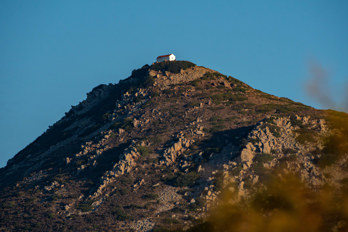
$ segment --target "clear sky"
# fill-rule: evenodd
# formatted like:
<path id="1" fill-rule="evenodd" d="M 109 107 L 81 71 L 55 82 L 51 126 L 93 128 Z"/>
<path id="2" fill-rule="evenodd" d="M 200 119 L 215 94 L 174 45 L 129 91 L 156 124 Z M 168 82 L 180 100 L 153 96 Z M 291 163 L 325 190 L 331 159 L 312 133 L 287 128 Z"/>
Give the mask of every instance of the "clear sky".
<path id="1" fill-rule="evenodd" d="M 244 1 L 220 0 L 211 1 L 165 0 L 133 0 L 129 1 L 117 0 L 110 1 L 70 0 L 49 1 L 43 0 L 0 0 L 0 7 L 0 160 L 0 167 L 4 166 L 9 159 L 40 135 L 74 105 L 85 99 L 86 93 L 99 84 L 115 83 L 129 76 L 132 70 L 153 62 L 158 55 L 174 53 L 179 60 L 187 60 L 235 77 L 260 90 L 317 107 L 322 107 L 306 95 L 304 86 L 310 75 L 309 64 L 314 63 L 326 70 L 333 86 L 334 99 L 343 98 L 343 85 L 348 79 L 348 2 L 344 0 L 308 0 L 270 1 L 248 0 Z"/>

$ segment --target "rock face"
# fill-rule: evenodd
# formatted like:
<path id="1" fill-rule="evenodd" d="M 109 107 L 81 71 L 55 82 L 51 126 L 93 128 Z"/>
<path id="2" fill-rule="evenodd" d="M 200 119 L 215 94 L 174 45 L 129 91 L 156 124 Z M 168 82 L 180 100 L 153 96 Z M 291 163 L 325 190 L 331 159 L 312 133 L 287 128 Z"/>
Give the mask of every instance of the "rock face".
<path id="1" fill-rule="evenodd" d="M 330 141 L 345 133 L 342 128 L 327 120 L 328 112 L 320 111 L 290 100 L 263 93 L 230 76 L 226 76 L 213 70 L 197 66 L 189 62 L 171 62 L 160 64 L 146 65 L 132 72 L 131 76 L 117 84 L 100 85 L 87 94 L 87 99 L 75 106 L 42 135 L 11 159 L 6 167 L 0 170 L 0 231 L 48 231 L 69 230 L 86 231 L 97 230 L 126 231 L 176 230 L 191 228 L 198 220 L 204 220 L 212 208 L 216 206 L 221 196 L 229 192 L 238 197 L 228 200 L 234 203 L 249 197 L 254 188 L 265 188 L 264 183 L 274 170 L 297 174 L 306 185 L 315 190 L 327 184 L 340 187 L 347 176 L 347 151 L 342 149 L 334 160 Z"/>
<path id="2" fill-rule="evenodd" d="M 239 190 L 243 192 L 241 195 L 246 194 L 243 185 L 246 180 L 254 184 L 258 182 L 260 173 L 255 172 L 255 161 L 258 162 L 262 161 L 262 165 L 268 169 L 276 167 L 284 160 L 291 158 L 293 162 L 286 162 L 286 168 L 300 175 L 301 179 L 306 181 L 306 183 L 313 187 L 319 186 L 325 184 L 326 180 L 323 174 L 318 167 L 314 164 L 313 160 L 319 158 L 314 152 L 320 150 L 322 147 L 321 141 L 317 141 L 309 143 L 302 143 L 297 140 L 298 132 L 298 126 L 294 125 L 294 121 L 301 122 L 301 126 L 310 127 L 314 136 L 323 137 L 328 134 L 328 129 L 323 120 L 314 120 L 309 117 L 301 117 L 296 114 L 292 120 L 291 116 L 278 118 L 274 117 L 261 121 L 248 135 L 248 142 L 242 150 L 240 157 L 235 160 L 244 166 L 236 179 L 240 186 Z"/>
<path id="3" fill-rule="evenodd" d="M 163 164 L 169 165 L 174 164 L 178 156 L 180 156 L 186 149 L 187 148 L 191 147 L 189 146 L 195 141 L 184 138 L 183 134 L 179 134 L 179 135 L 176 142 L 174 142 L 174 144 L 165 150 L 163 156 Z"/>
<path id="4" fill-rule="evenodd" d="M 120 157 L 120 161 L 114 164 L 112 170 L 108 171 L 101 177 L 100 182 L 101 183 L 97 190 L 93 195 L 93 199 L 101 195 L 104 188 L 105 188 L 111 183 L 117 180 L 117 176 L 118 177 L 126 173 L 128 173 L 136 166 L 136 162 L 140 155 L 137 149 L 135 144 L 134 143 L 129 147 L 128 147 Z"/>
<path id="5" fill-rule="evenodd" d="M 161 90 L 169 88 L 171 85 L 175 85 L 183 83 L 186 83 L 197 79 L 201 77 L 206 73 L 210 73 L 214 71 L 206 68 L 196 66 L 189 69 L 179 71 L 181 72 L 179 73 L 171 73 L 167 71 L 158 71 L 152 70 L 148 73 L 152 76 L 155 76 L 157 79 L 153 86 L 158 86 Z"/>

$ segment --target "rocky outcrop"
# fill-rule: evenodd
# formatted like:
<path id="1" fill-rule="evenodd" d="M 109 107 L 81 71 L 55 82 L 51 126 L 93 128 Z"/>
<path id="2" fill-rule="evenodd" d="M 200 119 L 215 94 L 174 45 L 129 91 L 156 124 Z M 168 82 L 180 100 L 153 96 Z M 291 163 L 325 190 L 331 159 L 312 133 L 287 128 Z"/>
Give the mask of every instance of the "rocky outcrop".
<path id="1" fill-rule="evenodd" d="M 181 155 L 195 142 L 194 138 L 196 138 L 204 136 L 203 127 L 199 124 L 203 121 L 199 118 L 197 118 L 197 120 L 192 121 L 187 127 L 187 129 L 180 132 L 175 136 L 172 143 L 168 148 L 164 150 L 162 157 L 161 164 L 164 164 L 168 166 L 173 164 L 175 163 L 177 158 Z M 184 163 L 185 164 L 180 163 L 182 167 L 188 166 L 187 161 L 183 161 Z M 190 139 L 186 138 L 190 136 Z"/>
<path id="2" fill-rule="evenodd" d="M 303 129 L 303 127 L 310 128 L 313 133 L 311 136 L 319 137 L 327 134 L 328 129 L 323 120 L 318 120 L 305 117 L 296 116 L 296 118 L 287 117 L 271 118 L 262 121 L 252 130 L 248 136 L 248 142 L 242 150 L 240 156 L 235 161 L 240 165 L 234 165 L 228 169 L 235 174 L 235 170 L 239 169 L 238 174 L 232 178 L 232 182 L 238 185 L 238 192 L 239 196 L 245 196 L 251 185 L 258 183 L 260 175 L 265 175 L 259 171 L 275 168 L 281 164 L 286 166 L 286 171 L 296 173 L 306 182 L 313 187 L 319 186 L 327 182 L 323 172 L 312 161 L 319 157 L 312 153 L 323 148 L 320 140 L 310 143 L 299 142 L 297 138 L 300 132 L 298 122 Z M 245 187 L 247 181 L 249 187 Z"/>
<path id="3" fill-rule="evenodd" d="M 120 157 L 120 160 L 116 163 L 114 165 L 112 169 L 108 171 L 102 176 L 100 180 L 100 184 L 98 188 L 95 192 L 95 193 L 90 197 L 95 198 L 99 196 L 103 193 L 103 191 L 107 186 L 115 181 L 120 176 L 126 173 L 128 173 L 136 166 L 136 162 L 137 160 L 140 156 L 140 154 L 137 149 L 138 146 L 142 146 L 145 144 L 143 143 L 138 144 L 134 141 L 123 153 Z"/>
<path id="4" fill-rule="evenodd" d="M 294 128 L 292 126 L 289 118 L 273 118 L 263 121 L 261 121 L 257 127 L 249 134 L 248 139 L 249 142 L 245 145 L 245 148 L 241 152 L 240 161 L 245 164 L 249 166 L 252 164 L 255 154 L 259 153 L 263 153 L 270 154 L 273 152 L 278 153 L 285 149 L 298 150 L 299 146 L 295 139 Z"/>
<path id="5" fill-rule="evenodd" d="M 105 178 L 112 177 L 117 177 L 126 173 L 130 172 L 135 165 L 136 165 L 136 161 L 139 157 L 140 155 L 136 147 L 137 146 L 134 142 L 130 147 L 126 149 L 122 155 L 120 157 L 120 161 L 118 162 L 114 165 L 112 170 L 107 172 L 105 176 L 108 176 Z M 143 146 L 143 144 L 139 145 L 142 146 Z M 104 178 L 103 176 L 102 180 Z"/>
<path id="6" fill-rule="evenodd" d="M 194 141 L 192 140 L 187 139 L 182 135 L 184 134 L 179 134 L 179 135 L 176 142 L 175 142 L 168 148 L 164 151 L 163 155 L 163 159 L 162 163 L 168 165 L 166 166 L 173 164 L 176 160 L 176 158 L 184 152 Z"/>
<path id="7" fill-rule="evenodd" d="M 189 82 L 202 77 L 205 73 L 209 72 L 213 72 L 213 70 L 198 66 L 196 66 L 185 70 L 181 70 L 180 73 L 174 73 L 151 70 L 150 70 L 149 74 L 157 79 L 154 80 L 156 80 L 154 86 L 159 87 L 161 90 L 166 89 L 170 86 L 182 83 Z"/>
<path id="8" fill-rule="evenodd" d="M 206 178 L 206 184 L 200 196 L 205 199 L 208 208 L 215 205 L 219 192 L 215 190 L 217 181 L 222 183 L 223 188 L 230 190 L 236 197 L 234 201 L 248 196 L 251 185 L 262 184 L 258 181 L 265 175 L 264 171 L 276 168 L 280 166 L 285 167 L 285 171 L 296 173 L 310 186 L 314 188 L 323 185 L 327 181 L 322 171 L 312 161 L 319 157 L 313 152 L 322 149 L 322 145 L 320 140 L 310 143 L 300 143 L 297 138 L 301 130 L 298 128 L 311 128 L 313 135 L 318 137 L 324 136 L 329 132 L 324 120 L 311 119 L 310 117 L 304 117 L 296 116 L 296 118 L 286 117 L 277 117 L 270 118 L 260 121 L 248 135 L 246 144 L 240 152 L 238 147 L 228 144 L 218 153 L 210 155 L 210 161 L 199 166 L 198 170 L 201 174 L 202 178 Z"/>

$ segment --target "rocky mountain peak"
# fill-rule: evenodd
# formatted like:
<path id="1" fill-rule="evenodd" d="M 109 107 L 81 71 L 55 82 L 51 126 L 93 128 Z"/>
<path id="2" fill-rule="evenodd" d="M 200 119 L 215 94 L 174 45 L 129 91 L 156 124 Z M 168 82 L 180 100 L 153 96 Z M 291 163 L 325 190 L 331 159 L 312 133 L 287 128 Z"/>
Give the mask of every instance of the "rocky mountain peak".
<path id="1" fill-rule="evenodd" d="M 43 134 L 11 159 L 5 168 L 0 169 L 1 217 L 0 230 L 79 230 L 84 231 L 93 229 L 120 231 L 158 231 L 188 229 L 200 223 L 218 203 L 220 198 L 228 192 L 237 196 L 233 202 L 239 202 L 252 197 L 254 189 L 263 189 L 275 170 L 284 170 L 288 173 L 294 173 L 311 189 L 318 189 L 327 184 L 340 187 L 347 176 L 347 143 L 341 150 L 334 152 L 330 145 L 347 135 L 348 129 L 335 123 L 338 119 L 345 121 L 348 115 L 341 113 L 320 111 L 285 98 L 281 98 L 261 92 L 234 78 L 187 61 L 157 62 L 132 71 L 132 75 L 116 84 L 100 85 L 87 94 L 87 98 L 69 111 Z M 335 120 L 329 121 L 333 113 Z"/>

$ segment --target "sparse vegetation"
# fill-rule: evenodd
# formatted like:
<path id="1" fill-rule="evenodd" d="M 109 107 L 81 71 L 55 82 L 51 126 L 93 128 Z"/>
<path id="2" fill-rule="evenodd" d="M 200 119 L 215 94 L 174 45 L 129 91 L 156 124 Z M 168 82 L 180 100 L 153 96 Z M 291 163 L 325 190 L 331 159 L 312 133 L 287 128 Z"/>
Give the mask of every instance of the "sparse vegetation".
<path id="1" fill-rule="evenodd" d="M 253 162 L 264 163 L 268 162 L 270 161 L 274 159 L 274 158 L 271 154 L 263 153 L 259 153 L 261 154 L 256 154 L 253 160 L 255 161 Z"/>
<path id="2" fill-rule="evenodd" d="M 16 203 L 15 201 L 7 201 L 3 203 L 2 206 L 4 208 L 11 208 L 15 207 Z"/>
<path id="3" fill-rule="evenodd" d="M 269 124 L 267 125 L 270 131 L 275 137 L 279 138 L 281 136 L 280 132 L 280 128 L 278 126 L 271 124 Z"/>
<path id="4" fill-rule="evenodd" d="M 297 119 L 294 115 L 291 115 L 290 118 L 291 125 L 294 127 L 298 127 L 301 128 L 303 127 L 303 123 L 302 120 Z"/>
<path id="5" fill-rule="evenodd" d="M 84 212 L 92 211 L 95 208 L 92 205 L 93 202 L 91 201 L 83 201 L 85 202 L 80 202 L 77 206 L 76 208 L 81 211 Z"/>
<path id="6" fill-rule="evenodd" d="M 132 118 L 126 117 L 128 118 L 124 118 L 123 121 L 118 121 L 112 124 L 111 129 L 112 129 L 116 130 L 120 128 L 125 130 L 128 131 L 132 129 L 133 127 Z"/>
<path id="7" fill-rule="evenodd" d="M 148 193 L 150 194 L 146 194 L 142 196 L 143 199 L 152 200 L 156 200 L 158 197 L 158 195 L 154 193 Z"/>
<path id="8" fill-rule="evenodd" d="M 178 187 L 182 187 L 186 186 L 190 187 L 194 185 L 196 181 L 199 177 L 198 173 L 194 171 L 192 171 L 188 173 L 180 173 L 174 176 L 169 176 L 165 178 L 164 179 L 164 180 L 167 184 L 172 185 Z"/>
<path id="9" fill-rule="evenodd" d="M 128 194 L 131 192 L 126 188 L 122 188 L 121 186 L 118 190 L 119 193 L 123 196 Z"/>
<path id="10" fill-rule="evenodd" d="M 123 221 L 131 218 L 131 216 L 127 214 L 126 213 L 122 206 L 116 206 L 112 211 L 112 215 L 117 219 L 115 220 Z"/>
<path id="11" fill-rule="evenodd" d="M 219 104 L 224 103 L 231 104 L 237 101 L 244 101 L 248 98 L 242 95 L 236 94 L 232 92 L 221 92 L 223 93 L 218 93 L 211 96 L 211 98 L 215 104 Z"/>
<path id="12" fill-rule="evenodd" d="M 262 178 L 266 177 L 267 171 L 264 166 L 264 164 L 268 162 L 273 160 L 274 158 L 271 154 L 263 153 L 259 153 L 261 154 L 256 154 L 253 160 L 254 160 L 253 166 L 253 170 Z"/>
<path id="13" fill-rule="evenodd" d="M 196 198 L 194 203 L 192 203 L 189 205 L 189 209 L 192 211 L 198 211 L 196 210 L 200 209 L 205 206 L 205 202 L 204 199 L 200 198 L 202 197 L 197 197 L 199 198 Z"/>
<path id="14" fill-rule="evenodd" d="M 295 154 L 296 152 L 296 150 L 290 148 L 286 148 L 284 149 L 283 150 L 283 154 L 287 155 L 291 154 Z"/>
<path id="15" fill-rule="evenodd" d="M 238 176 L 239 175 L 241 170 L 243 169 L 242 164 L 238 164 L 238 165 L 234 167 L 231 171 L 231 175 L 236 176 Z"/>
<path id="16" fill-rule="evenodd" d="M 301 144 L 311 143 L 316 141 L 317 137 L 315 133 L 313 133 L 313 130 L 306 128 L 299 128 L 301 129 L 297 129 L 295 132 L 299 134 L 296 137 L 296 141 Z"/>
<path id="17" fill-rule="evenodd" d="M 138 145 L 137 150 L 140 154 L 141 156 L 145 157 L 149 155 L 150 151 L 150 149 L 148 147 L 144 146 L 139 146 Z"/>
<path id="18" fill-rule="evenodd" d="M 220 77 L 226 77 L 226 76 L 220 73 L 216 72 L 207 72 L 200 78 L 203 80 L 215 80 Z"/>
<path id="19" fill-rule="evenodd" d="M 173 218 L 164 218 L 163 221 L 163 223 L 168 224 L 179 224 L 180 223 L 177 219 Z"/>

